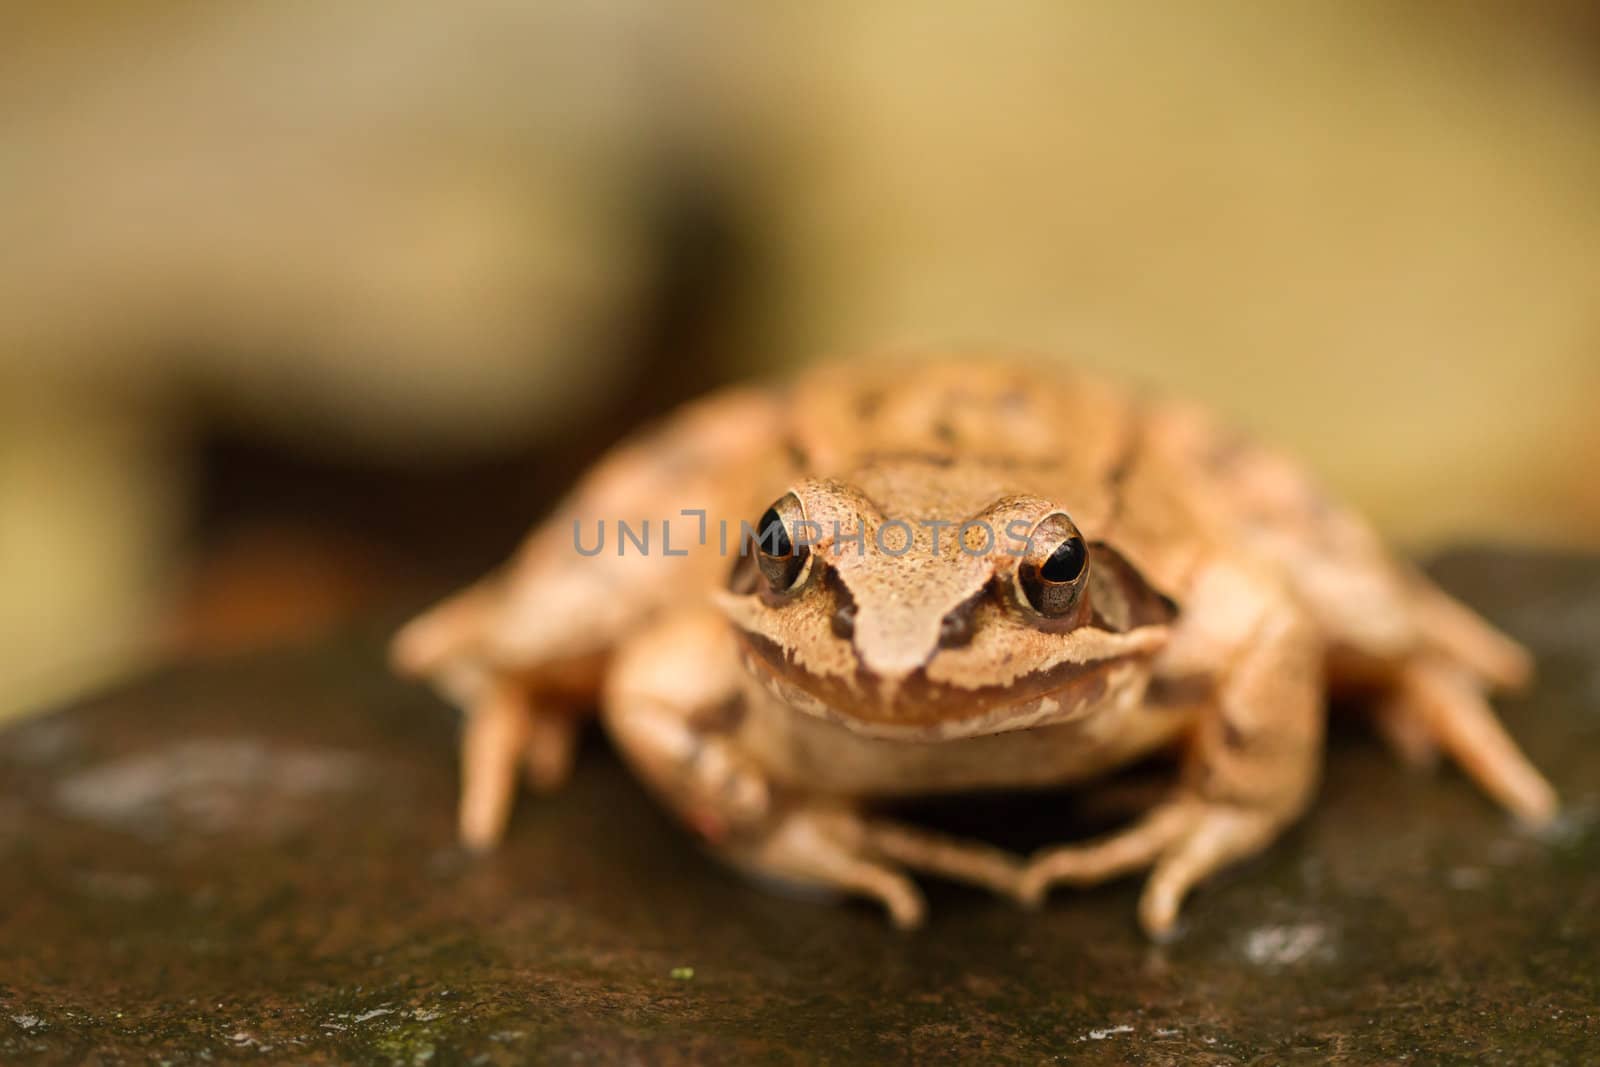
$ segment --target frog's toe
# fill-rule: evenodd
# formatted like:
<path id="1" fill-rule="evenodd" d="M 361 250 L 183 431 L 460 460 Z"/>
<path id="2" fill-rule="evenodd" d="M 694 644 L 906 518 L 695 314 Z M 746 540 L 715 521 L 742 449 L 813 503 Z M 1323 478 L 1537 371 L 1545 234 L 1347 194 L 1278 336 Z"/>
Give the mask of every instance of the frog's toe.
<path id="1" fill-rule="evenodd" d="M 525 779 L 530 788 L 539 793 L 552 793 L 565 785 L 574 767 L 578 722 L 576 718 L 563 714 L 534 712 L 529 717 L 522 755 Z"/>
<path id="2" fill-rule="evenodd" d="M 1158 806 L 1131 827 L 1088 844 L 1053 847 L 1035 854 L 1019 880 L 1018 897 L 1027 906 L 1039 906 L 1055 884 L 1089 886 L 1149 867 L 1182 835 L 1193 820 L 1193 805 L 1174 801 Z"/>
<path id="3" fill-rule="evenodd" d="M 458 836 L 464 846 L 476 850 L 488 850 L 498 844 L 507 826 L 520 779 L 539 792 L 552 792 L 566 782 L 572 769 L 578 724 L 576 717 L 533 706 L 517 686 L 504 682 L 491 685 L 468 712 L 461 744 L 461 791 L 458 812 Z"/>
<path id="4" fill-rule="evenodd" d="M 496 689 L 470 711 L 467 718 L 460 751 L 461 767 L 461 791 L 458 812 L 458 834 L 463 845 L 474 850 L 487 850 L 499 843 L 508 821 L 517 786 L 518 770 L 528 740 L 528 719 L 524 708 L 509 694 Z"/>
<path id="5" fill-rule="evenodd" d="M 1088 886 L 1146 868 L 1153 868 L 1139 901 L 1139 921 L 1146 934 L 1158 941 L 1172 937 L 1184 898 L 1191 889 L 1222 866 L 1259 851 L 1271 841 L 1283 823 L 1269 811 L 1192 799 L 1180 799 L 1158 806 L 1132 827 L 1091 844 L 1049 849 L 1035 856 L 1022 878 L 1019 895 L 1027 905 L 1039 904 L 1054 884 Z"/>
<path id="6" fill-rule="evenodd" d="M 883 891 L 877 895 L 888 912 L 891 922 L 897 929 L 910 930 L 921 927 L 926 920 L 926 905 L 922 894 L 907 880 L 900 878 L 897 884 L 885 886 Z"/>
<path id="7" fill-rule="evenodd" d="M 1482 789 L 1523 822 L 1534 827 L 1547 825 L 1557 814 L 1559 803 L 1554 789 L 1526 757 L 1499 721 L 1484 695 L 1482 685 L 1464 669 L 1442 660 L 1422 656 L 1403 666 L 1395 689 L 1386 701 L 1389 715 L 1402 715 L 1445 751 Z"/>
<path id="8" fill-rule="evenodd" d="M 1173 845 L 1168 847 L 1157 861 L 1142 893 L 1138 909 L 1140 925 L 1153 940 L 1166 941 L 1174 934 L 1183 899 L 1191 889 L 1221 867 L 1259 851 L 1269 843 L 1277 833 L 1280 822 L 1265 813 L 1245 808 L 1217 805 L 1203 808 Z"/>

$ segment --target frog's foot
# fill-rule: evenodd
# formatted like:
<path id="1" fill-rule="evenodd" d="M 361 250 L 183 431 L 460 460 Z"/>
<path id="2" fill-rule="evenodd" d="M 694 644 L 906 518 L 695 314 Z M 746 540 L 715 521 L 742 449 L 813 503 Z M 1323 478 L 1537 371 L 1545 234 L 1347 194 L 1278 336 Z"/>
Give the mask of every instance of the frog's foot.
<path id="1" fill-rule="evenodd" d="M 1485 698 L 1483 683 L 1468 670 L 1442 658 L 1419 657 L 1406 662 L 1379 709 L 1379 723 L 1385 735 L 1402 755 L 1425 754 L 1436 746 L 1446 752 L 1476 784 L 1519 819 L 1532 826 L 1547 825 L 1559 810 L 1556 792 L 1511 739 Z"/>
<path id="2" fill-rule="evenodd" d="M 835 890 L 871 898 L 882 904 L 895 926 L 906 930 L 922 925 L 926 911 L 925 899 L 909 877 L 873 854 L 874 832 L 854 810 L 820 805 L 803 805 L 782 815 L 759 837 L 732 845 L 726 850 L 730 860 L 753 874 L 791 883 Z"/>
<path id="3" fill-rule="evenodd" d="M 693 712 L 636 692 L 607 706 L 606 724 L 624 756 L 686 824 L 722 857 L 760 878 L 863 895 L 881 901 L 898 927 L 919 926 L 926 909 L 920 893 L 906 876 L 883 861 L 873 846 L 878 835 L 894 840 L 888 828 L 870 826 L 851 808 L 777 796 L 759 766 L 731 736 L 703 733 Z"/>
<path id="4" fill-rule="evenodd" d="M 1189 890 L 1222 866 L 1263 849 L 1280 832 L 1283 820 L 1261 810 L 1185 797 L 1159 805 L 1131 827 L 1088 844 L 1050 848 L 1034 855 L 1021 879 L 1017 896 L 1028 906 L 1038 906 L 1054 884 L 1088 886 L 1151 867 L 1138 909 L 1141 926 L 1152 939 L 1161 940 L 1172 935 L 1183 899 Z"/>
<path id="5" fill-rule="evenodd" d="M 458 834 L 463 844 L 472 849 L 491 849 L 504 835 L 520 778 L 538 792 L 552 792 L 566 782 L 573 764 L 578 722 L 574 716 L 534 705 L 520 688 L 506 681 L 488 685 L 468 713 L 461 749 L 461 792 L 458 813 Z"/>
<path id="6" fill-rule="evenodd" d="M 863 817 L 852 809 L 821 801 L 804 802 L 779 815 L 755 836 L 731 840 L 724 851 L 731 861 L 752 873 L 787 882 L 833 889 L 875 899 L 885 906 L 894 925 L 906 929 L 921 925 L 925 911 L 924 899 L 904 870 L 923 872 L 985 888 L 1012 899 L 1019 895 L 1024 867 L 1019 858 L 980 842 L 968 841 L 881 819 Z"/>

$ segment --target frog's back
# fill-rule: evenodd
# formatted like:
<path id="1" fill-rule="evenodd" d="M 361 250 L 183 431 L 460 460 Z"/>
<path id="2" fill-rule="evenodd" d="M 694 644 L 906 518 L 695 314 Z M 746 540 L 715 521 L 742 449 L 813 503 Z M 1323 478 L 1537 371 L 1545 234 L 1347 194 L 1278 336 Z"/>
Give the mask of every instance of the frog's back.
<path id="1" fill-rule="evenodd" d="M 731 388 L 693 405 L 615 450 L 531 538 L 506 571 L 421 619 L 397 648 L 413 673 L 433 673 L 429 664 L 450 660 L 534 663 L 603 649 L 640 620 L 725 575 L 727 564 L 703 544 L 681 561 L 607 553 L 572 565 L 573 523 L 625 516 L 675 516 L 681 508 L 704 508 L 712 525 L 751 520 L 798 477 L 845 478 L 883 460 L 926 463 L 930 479 L 956 465 L 995 495 L 1024 492 L 1060 503 L 1088 538 L 1111 544 L 1149 583 L 1181 605 L 1193 575 L 1218 553 L 1242 553 L 1279 570 L 1313 608 L 1331 638 L 1386 656 L 1411 642 L 1418 580 L 1396 565 L 1361 519 L 1327 499 L 1301 467 L 1231 430 L 1194 406 L 1149 397 L 1094 374 L 1002 360 L 945 359 L 921 363 L 869 362 L 820 365 L 780 389 Z M 1508 651 L 1498 675 L 1517 673 Z"/>

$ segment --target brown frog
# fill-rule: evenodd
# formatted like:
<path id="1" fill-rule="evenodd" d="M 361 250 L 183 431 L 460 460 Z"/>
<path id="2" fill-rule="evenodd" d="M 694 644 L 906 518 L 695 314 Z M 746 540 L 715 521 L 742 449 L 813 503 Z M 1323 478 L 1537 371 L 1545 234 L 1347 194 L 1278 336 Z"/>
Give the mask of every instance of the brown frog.
<path id="1" fill-rule="evenodd" d="M 1444 749 L 1493 797 L 1529 825 L 1551 820 L 1558 800 L 1497 722 L 1484 694 L 1528 679 L 1528 654 L 1386 551 L 1363 520 L 1324 497 L 1299 467 L 1184 404 L 1137 395 L 1095 378 L 982 360 L 820 367 L 781 389 L 730 389 L 688 407 L 603 460 L 504 570 L 412 621 L 395 640 L 394 661 L 405 674 L 429 679 L 465 710 L 459 831 L 468 846 L 489 847 L 502 835 L 519 779 L 547 791 L 567 777 L 580 720 L 596 706 L 616 746 L 656 794 L 725 859 L 761 875 L 875 897 L 901 927 L 920 923 L 925 905 L 907 870 L 960 879 L 1036 905 L 1055 884 L 1086 885 L 1149 868 L 1138 917 L 1152 937 L 1172 932 L 1185 893 L 1219 867 L 1264 848 L 1307 808 L 1318 778 L 1329 690 L 1367 691 L 1384 735 L 1414 760 Z M 1124 829 L 1100 840 L 1048 848 L 1027 859 L 883 818 L 873 803 L 894 797 L 1077 784 L 1159 751 L 1176 753 L 1181 768 L 1169 795 Z"/>

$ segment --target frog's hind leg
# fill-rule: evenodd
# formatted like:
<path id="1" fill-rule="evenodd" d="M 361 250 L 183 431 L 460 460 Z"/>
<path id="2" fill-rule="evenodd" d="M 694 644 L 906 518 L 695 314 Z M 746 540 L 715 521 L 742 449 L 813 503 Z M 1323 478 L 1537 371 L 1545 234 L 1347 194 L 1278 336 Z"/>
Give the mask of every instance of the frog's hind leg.
<path id="1" fill-rule="evenodd" d="M 1196 584 L 1197 618 L 1221 617 L 1207 610 L 1215 604 L 1232 607 L 1241 626 L 1231 637 L 1233 661 L 1221 679 L 1213 701 L 1203 710 L 1187 755 L 1184 781 L 1176 793 L 1131 826 L 1096 842 L 1045 849 L 1031 859 L 1018 891 L 1023 903 L 1038 904 L 1053 884 L 1089 885 L 1150 867 L 1139 905 L 1139 922 L 1151 937 L 1161 939 L 1173 933 L 1184 896 L 1219 868 L 1262 850 L 1304 810 L 1316 785 L 1323 726 L 1322 649 L 1319 636 L 1293 601 L 1223 568 Z M 1182 636 L 1168 649 L 1180 671 L 1189 657 Z"/>
<path id="2" fill-rule="evenodd" d="M 475 652 L 498 601 L 493 587 L 481 583 L 444 602 L 404 627 L 393 641 L 390 654 L 395 669 L 406 676 L 428 678 L 445 697 L 466 711 L 460 750 L 461 788 L 458 810 L 458 836 L 466 847 L 481 850 L 492 848 L 503 837 L 520 780 L 538 792 L 551 792 L 564 784 L 571 772 L 580 717 L 573 709 L 535 697 L 529 683 L 511 675 L 494 673 Z"/>
<path id="3" fill-rule="evenodd" d="M 1558 812 L 1557 793 L 1515 744 L 1486 700 L 1483 683 L 1465 668 L 1439 657 L 1422 655 L 1404 663 L 1378 711 L 1393 742 L 1396 730 L 1413 737 L 1423 736 L 1444 750 L 1476 784 L 1519 819 L 1532 826 L 1546 825 Z"/>
<path id="4" fill-rule="evenodd" d="M 1549 823 L 1559 806 L 1555 792 L 1507 733 L 1486 698 L 1490 691 L 1523 688 L 1532 674 L 1532 660 L 1525 649 L 1420 575 L 1413 575 L 1401 586 L 1417 631 L 1417 644 L 1384 664 L 1377 714 L 1380 731 L 1398 753 L 1410 764 L 1431 767 L 1438 749 L 1449 755 L 1480 788 L 1523 822 L 1535 826 Z"/>

